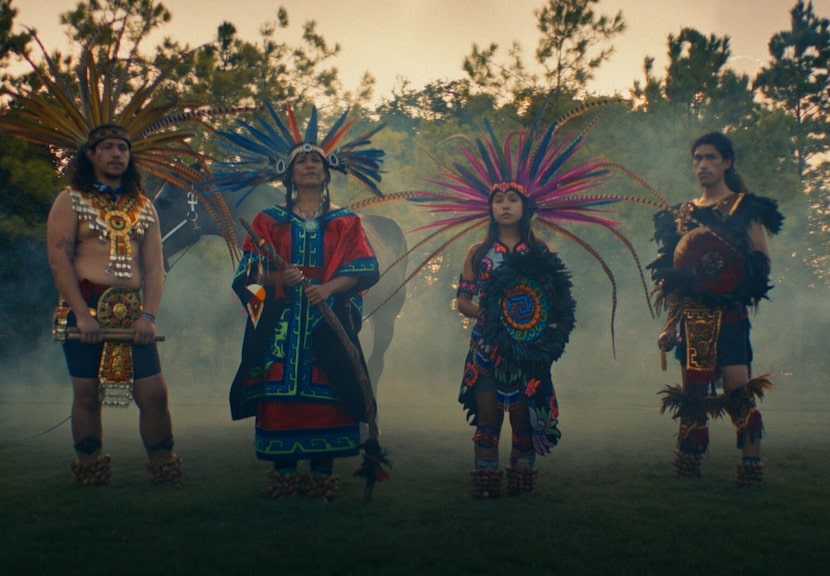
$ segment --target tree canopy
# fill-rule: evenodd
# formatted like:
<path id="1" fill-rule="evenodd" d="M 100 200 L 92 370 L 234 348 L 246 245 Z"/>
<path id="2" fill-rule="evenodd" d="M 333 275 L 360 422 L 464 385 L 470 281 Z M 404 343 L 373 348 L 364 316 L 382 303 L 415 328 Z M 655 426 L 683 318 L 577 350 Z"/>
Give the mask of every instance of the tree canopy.
<path id="1" fill-rule="evenodd" d="M 405 76 L 397 90 L 371 105 L 375 80 L 368 71 L 358 87 L 344 87 L 336 63 L 342 47 L 325 39 L 313 20 L 300 24 L 300 41 L 288 42 L 286 33 L 294 24 L 283 7 L 263 22 L 257 38 L 242 38 L 233 21 L 217 21 L 215 38 L 204 46 L 189 46 L 170 36 L 149 47 L 151 33 L 169 26 L 176 16 L 157 0 L 85 0 L 59 17 L 73 42 L 68 48 L 44 47 L 59 76 L 68 80 L 76 72 L 82 47 L 110 56 L 119 66 L 135 71 L 123 88 L 126 95 L 140 87 L 144 79 L 166 69 L 159 90 L 171 100 L 208 102 L 224 106 L 292 103 L 300 111 L 315 103 L 326 121 L 347 106 L 358 108 L 361 114 L 387 123 L 375 140 L 388 152 L 383 189 L 389 193 L 418 187 L 439 169 L 435 161 L 450 161 L 456 152 L 450 143 L 461 134 L 477 135 L 486 117 L 499 133 L 527 125 L 541 107 L 547 105 L 546 121 L 581 102 L 614 95 L 588 94 L 588 82 L 613 54 L 614 39 L 626 31 L 624 13 L 602 14 L 600 0 L 540 0 L 532 60 L 526 58 L 523 46 L 515 41 L 503 56 L 497 43 L 474 44 L 460 63 L 468 78 L 460 80 L 435 80 L 416 88 Z M 811 3 L 798 0 L 790 11 L 791 29 L 778 32 L 769 41 L 770 60 L 753 78 L 730 69 L 730 39 L 685 27 L 666 38 L 666 70 L 655 70 L 653 57 L 644 60 L 643 78 L 608 112 L 582 153 L 606 155 L 631 169 L 676 202 L 695 192 L 687 146 L 701 132 L 720 129 L 732 137 L 740 154 L 738 165 L 751 189 L 776 198 L 787 213 L 787 237 L 800 261 L 812 269 L 817 281 L 830 281 L 827 265 L 830 242 L 830 179 L 827 174 L 830 119 L 830 22 L 815 14 Z M 58 188 L 60 160 L 51 149 L 3 140 L 0 144 L 0 233 L 4 247 L 43 242 L 43 221 Z M 16 104 L 10 95 L 42 91 L 42 83 L 31 72 L 11 73 L 7 64 L 26 56 L 42 72 L 47 66 L 27 30 L 16 34 L 14 0 L 0 0 L 0 61 L 4 66 L 0 114 L 12 113 Z M 213 121 L 188 141 L 200 155 L 216 152 L 213 129 L 234 127 L 234 117 Z M 25 284 L 32 265 L 7 260 L 0 279 L 5 287 Z M 0 333 L 17 332 L 15 310 L 0 311 Z M 399 209 L 394 216 L 415 227 L 428 216 Z M 647 228 L 650 214 L 634 208 L 629 216 Z M 48 278 L 44 260 L 34 264 Z M 623 190 L 632 185 L 620 181 L 614 185 Z"/>

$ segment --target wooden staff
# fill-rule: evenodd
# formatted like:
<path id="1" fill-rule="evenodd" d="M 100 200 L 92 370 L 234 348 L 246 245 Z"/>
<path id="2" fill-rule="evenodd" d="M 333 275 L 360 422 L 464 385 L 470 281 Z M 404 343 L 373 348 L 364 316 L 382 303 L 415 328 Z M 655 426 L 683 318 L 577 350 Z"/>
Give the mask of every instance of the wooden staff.
<path id="1" fill-rule="evenodd" d="M 366 412 L 370 433 L 370 437 L 375 438 L 379 435 L 374 412 L 374 397 L 368 375 L 363 367 L 358 350 L 351 340 L 337 317 L 331 308 L 324 300 L 317 304 L 325 321 L 337 336 L 347 353 L 364 396 L 366 405 Z M 285 261 L 276 251 L 274 246 L 258 235 L 251 225 L 241 216 L 240 221 L 256 245 L 277 268 L 285 269 L 289 266 Z M 303 278 L 303 285 L 308 286 L 312 282 L 307 278 Z"/>
<path id="2" fill-rule="evenodd" d="M 378 479 L 383 479 L 389 476 L 381 468 L 381 464 L 388 464 L 378 442 L 379 431 L 376 420 L 376 405 L 371 383 L 361 360 L 359 352 L 330 306 L 324 300 L 317 304 L 325 321 L 339 339 L 347 354 L 364 397 L 365 409 L 369 431 L 369 439 L 363 446 L 365 451 L 363 465 L 355 474 L 366 477 L 366 486 L 364 493 L 363 500 L 367 502 L 371 499 L 373 486 Z M 257 248 L 262 251 L 275 267 L 279 269 L 286 269 L 289 265 L 276 251 L 273 245 L 269 243 L 255 231 L 249 222 L 244 217 L 239 217 L 239 221 L 246 230 Z M 308 286 L 312 282 L 307 278 L 303 278 L 303 285 Z"/>
<path id="3" fill-rule="evenodd" d="M 105 328 L 100 331 L 103 340 L 121 342 L 133 342 L 135 334 L 134 329 Z M 70 327 L 66 329 L 66 339 L 71 340 L 81 340 L 81 333 L 77 327 Z M 161 342 L 165 341 L 165 337 L 157 334 L 154 338 L 154 342 Z"/>

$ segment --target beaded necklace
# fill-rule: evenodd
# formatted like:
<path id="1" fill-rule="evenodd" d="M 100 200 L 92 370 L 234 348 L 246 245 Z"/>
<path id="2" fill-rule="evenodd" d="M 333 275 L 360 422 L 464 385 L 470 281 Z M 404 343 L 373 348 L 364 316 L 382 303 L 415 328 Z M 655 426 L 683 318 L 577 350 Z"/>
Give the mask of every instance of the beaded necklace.
<path id="1" fill-rule="evenodd" d="M 309 211 L 297 207 L 297 209 L 300 213 L 300 215 L 303 220 L 303 227 L 307 232 L 312 233 L 318 231 L 320 226 L 317 219 L 321 214 L 322 203 L 313 213 Z"/>
<path id="2" fill-rule="evenodd" d="M 105 272 L 112 273 L 118 278 L 132 278 L 132 251 L 131 238 L 141 238 L 155 218 L 150 200 L 141 194 L 125 194 L 107 187 L 99 186 L 97 191 L 84 192 L 71 188 L 70 193 L 73 208 L 81 222 L 87 222 L 90 228 L 97 232 L 102 243 L 109 242 L 109 260 Z"/>

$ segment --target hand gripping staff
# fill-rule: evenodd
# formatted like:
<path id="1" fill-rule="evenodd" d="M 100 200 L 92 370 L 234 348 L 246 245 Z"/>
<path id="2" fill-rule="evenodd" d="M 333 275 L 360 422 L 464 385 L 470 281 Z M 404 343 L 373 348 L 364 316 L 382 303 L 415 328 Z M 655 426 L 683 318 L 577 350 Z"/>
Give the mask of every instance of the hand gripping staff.
<path id="1" fill-rule="evenodd" d="M 365 478 L 366 483 L 363 496 L 363 502 L 369 502 L 376 482 L 387 479 L 390 475 L 382 467 L 391 465 L 378 441 L 379 431 L 377 424 L 377 405 L 368 375 L 361 361 L 359 353 L 332 309 L 324 300 L 317 304 L 325 321 L 335 334 L 346 351 L 363 395 L 365 406 L 365 413 L 369 429 L 369 437 L 361 446 L 364 452 L 361 464 L 354 474 Z M 259 235 L 245 218 L 239 217 L 240 222 L 258 249 L 262 251 L 277 269 L 286 269 L 288 265 L 271 244 Z M 306 287 L 311 281 L 304 277 L 303 282 Z"/>

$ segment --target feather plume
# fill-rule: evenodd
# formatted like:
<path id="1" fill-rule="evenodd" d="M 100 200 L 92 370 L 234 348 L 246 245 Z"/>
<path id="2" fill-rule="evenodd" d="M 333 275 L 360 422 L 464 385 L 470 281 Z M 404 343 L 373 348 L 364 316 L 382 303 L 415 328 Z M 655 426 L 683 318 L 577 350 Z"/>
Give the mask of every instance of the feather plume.
<path id="1" fill-rule="evenodd" d="M 200 184 L 200 188 L 204 193 L 221 194 L 244 190 L 268 182 L 285 182 L 288 176 L 290 153 L 302 144 L 310 144 L 323 150 L 326 163 L 330 169 L 349 175 L 379 197 L 383 196 L 378 186 L 381 179 L 381 165 L 384 153 L 381 149 L 365 148 L 371 144 L 370 140 L 384 125 L 378 126 L 339 146 L 357 120 L 348 118 L 348 110 L 339 116 L 322 140 L 318 144 L 319 126 L 317 109 L 313 106 L 305 130 L 301 131 L 291 104 L 286 104 L 284 121 L 269 102 L 265 104 L 268 114 L 256 114 L 254 124 L 238 120 L 239 131 L 218 131 L 227 160 L 213 163 L 212 170 L 213 176 Z"/>
<path id="2" fill-rule="evenodd" d="M 136 46 L 126 60 L 115 59 L 120 39 L 111 53 L 92 46 L 82 47 L 73 78 L 65 76 L 34 31 L 29 30 L 41 51 L 45 67 L 38 66 L 27 53 L 22 54 L 43 87 L 37 92 L 11 91 L 12 101 L 0 116 L 0 133 L 45 146 L 65 156 L 73 155 L 84 147 L 91 130 L 104 124 L 113 123 L 122 126 L 130 137 L 132 158 L 137 168 L 177 186 L 191 189 L 195 174 L 182 159 L 204 163 L 205 157 L 190 147 L 187 140 L 194 134 L 184 126 L 202 125 L 206 118 L 237 113 L 245 108 L 217 106 L 191 101 L 163 100 L 157 90 L 169 77 L 179 62 L 175 59 L 154 74 L 144 74 L 142 83 L 130 90 L 125 88 L 140 75 L 130 68 L 136 56 Z M 212 212 L 221 229 L 232 229 L 221 219 L 229 217 L 228 211 L 221 208 Z M 226 236 L 230 248 L 235 239 Z"/>
<path id="3" fill-rule="evenodd" d="M 609 231 L 630 253 L 640 275 L 649 311 L 653 315 L 641 262 L 632 244 L 619 229 L 620 223 L 613 218 L 613 205 L 622 202 L 662 208 L 668 205 L 660 194 L 635 173 L 618 164 L 595 158 L 578 162 L 575 157 L 600 119 L 598 113 L 575 135 L 562 135 L 561 130 L 569 121 L 621 101 L 615 97 L 582 104 L 557 117 L 547 125 L 541 122 L 547 106 L 542 106 L 533 119 L 528 129 L 508 132 L 501 141 L 490 123 L 485 121 L 484 133 L 478 138 L 454 136 L 461 139 L 458 149 L 465 162 L 444 162 L 428 151 L 439 167 L 438 175 L 423 180 L 441 188 L 441 193 L 429 190 L 390 195 L 394 199 L 404 199 L 425 207 L 438 216 L 434 221 L 415 230 L 431 231 L 417 246 L 465 225 L 463 229 L 429 254 L 423 262 L 415 267 L 416 273 L 446 247 L 466 233 L 486 224 L 489 218 L 489 198 L 495 184 L 516 183 L 524 192 L 535 212 L 534 219 L 540 227 L 572 241 L 598 262 L 608 279 L 612 289 L 610 330 L 613 348 L 615 331 L 614 322 L 617 305 L 617 289 L 616 278 L 606 260 L 585 240 L 569 228 L 575 223 L 598 225 Z M 600 193 L 595 190 L 604 184 L 613 172 L 623 173 L 648 190 L 651 198 L 609 193 Z M 377 204 L 367 203 L 362 208 Z"/>
<path id="4" fill-rule="evenodd" d="M 397 288 L 393 291 L 379 304 L 372 310 L 364 315 L 364 320 L 368 318 L 392 299 L 416 276 L 436 257 L 459 239 L 476 229 L 486 226 L 488 222 L 487 218 L 471 224 L 455 234 L 427 255 L 404 280 Z M 405 256 L 400 258 L 387 268 L 387 271 L 404 260 L 413 250 L 425 244 L 425 241 L 421 241 L 411 249 L 407 251 Z M 430 240 L 440 233 L 446 231 L 446 229 L 434 233 L 434 235 L 428 237 Z"/>

